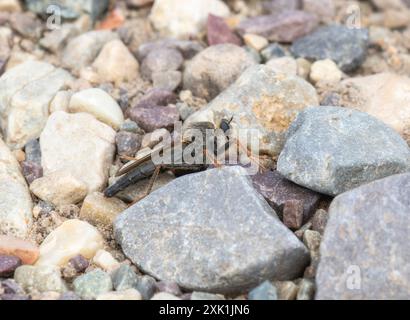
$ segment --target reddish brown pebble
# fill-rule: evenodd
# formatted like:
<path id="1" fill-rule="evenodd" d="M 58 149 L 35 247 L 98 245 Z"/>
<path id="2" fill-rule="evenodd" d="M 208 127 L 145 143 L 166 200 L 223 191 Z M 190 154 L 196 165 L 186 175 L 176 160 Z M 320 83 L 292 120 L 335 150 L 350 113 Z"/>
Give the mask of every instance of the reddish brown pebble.
<path id="1" fill-rule="evenodd" d="M 299 200 L 289 200 L 285 202 L 285 203 L 283 211 L 283 223 L 289 228 L 293 230 L 297 230 L 298 229 L 302 226 L 303 220 L 303 202 Z"/>
<path id="2" fill-rule="evenodd" d="M 303 223 L 307 222 L 311 217 L 318 206 L 321 195 L 315 192 L 297 185 L 286 179 L 277 171 L 266 171 L 268 172 L 258 174 L 252 177 L 253 184 L 257 191 L 261 193 L 275 211 L 280 215 L 286 202 L 290 200 L 300 200 L 303 204 L 304 210 L 303 214 L 304 216 Z"/>
<path id="3" fill-rule="evenodd" d="M 157 88 L 155 88 L 148 91 L 137 104 L 135 107 L 142 108 L 147 108 L 157 106 L 167 106 L 170 104 L 176 103 L 177 101 L 177 96 L 171 91 L 163 89 Z"/>
<path id="4" fill-rule="evenodd" d="M 37 260 L 39 256 L 39 250 L 37 246 L 28 241 L 24 240 L 11 236 L 4 236 L 0 235 L 0 254 L 9 255 L 15 256 L 21 259 L 22 263 L 26 265 L 30 265 L 34 264 Z"/>
<path id="5" fill-rule="evenodd" d="M 14 271 L 21 265 L 21 261 L 20 258 L 13 256 L 0 254 L 0 278 L 6 278 L 11 277 L 14 275 Z"/>
<path id="6" fill-rule="evenodd" d="M 174 123 L 178 121 L 180 118 L 179 112 L 175 106 L 164 107 L 160 107 L 156 107 L 142 108 L 138 107 L 132 108 L 129 112 L 129 117 L 139 125 L 144 131 L 148 132 L 152 132 L 157 129 L 165 128 L 170 131 L 173 131 Z"/>
<path id="7" fill-rule="evenodd" d="M 207 21 L 207 35 L 208 43 L 210 46 L 218 44 L 229 43 L 241 46 L 242 44 L 240 37 L 235 34 L 229 27 L 223 18 L 210 14 Z"/>

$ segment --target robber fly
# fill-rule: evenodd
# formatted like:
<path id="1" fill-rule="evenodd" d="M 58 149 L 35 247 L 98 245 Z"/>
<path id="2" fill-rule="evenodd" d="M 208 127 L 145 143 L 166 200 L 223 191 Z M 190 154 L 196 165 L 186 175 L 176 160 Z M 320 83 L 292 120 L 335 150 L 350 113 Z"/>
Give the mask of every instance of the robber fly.
<path id="1" fill-rule="evenodd" d="M 153 159 L 153 153 L 159 151 L 155 148 L 152 152 L 138 159 L 132 158 L 130 162 L 126 164 L 117 172 L 116 176 L 121 176 L 114 184 L 110 186 L 103 192 L 106 197 L 112 197 L 129 186 L 137 182 L 147 178 L 151 178 L 148 184 L 146 192 L 132 203 L 135 203 L 147 196 L 152 190 L 154 184 L 159 174 L 162 169 L 169 170 L 181 170 L 191 172 L 197 172 L 205 170 L 210 166 L 205 161 L 200 164 L 185 163 L 182 159 L 174 159 L 175 163 L 157 165 Z M 222 147 L 226 152 L 232 143 L 228 133 L 231 128 L 232 117 L 230 120 L 226 119 L 222 119 L 220 123 L 219 128 L 225 136 L 226 140 Z M 206 143 L 202 145 L 204 156 L 210 156 L 213 160 L 213 165 L 218 167 L 219 165 L 214 157 L 221 148 L 214 140 L 214 155 L 210 155 L 206 148 Z M 200 129 L 204 136 L 205 130 L 215 130 L 215 126 L 211 123 L 207 122 L 202 122 L 195 125 L 194 129 Z M 174 137 L 169 144 L 159 147 L 162 148 L 162 152 L 171 151 L 176 144 L 176 139 L 180 139 L 180 137 Z M 183 149 L 192 141 L 188 139 L 182 139 L 182 147 Z"/>

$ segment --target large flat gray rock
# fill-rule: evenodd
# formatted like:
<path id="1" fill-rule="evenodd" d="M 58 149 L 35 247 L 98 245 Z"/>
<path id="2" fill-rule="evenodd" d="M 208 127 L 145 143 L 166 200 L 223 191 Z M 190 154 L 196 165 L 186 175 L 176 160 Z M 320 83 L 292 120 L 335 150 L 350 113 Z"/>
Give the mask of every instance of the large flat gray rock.
<path id="1" fill-rule="evenodd" d="M 126 255 L 142 270 L 158 279 L 174 281 L 184 288 L 200 291 L 223 293 L 236 292 L 251 288 L 267 279 L 285 280 L 298 278 L 309 262 L 309 256 L 306 248 L 280 221 L 261 195 L 253 188 L 252 183 L 242 167 L 226 167 L 184 176 L 171 182 L 124 212 L 117 218 L 114 224 L 115 237 Z"/>
<path id="2" fill-rule="evenodd" d="M 375 118 L 365 113 L 341 107 L 314 107 L 301 112 L 288 131 L 286 142 L 278 161 L 278 171 L 288 179 L 307 188 L 329 195 L 336 195 L 372 181 L 396 174 L 410 171 L 410 150 L 406 142 L 394 130 Z"/>
<path id="3" fill-rule="evenodd" d="M 351 191 L 337 197 L 331 205 L 329 213 L 330 218 L 326 228 L 320 251 L 321 259 L 317 274 L 317 299 L 409 299 L 410 295 L 410 200 L 409 196 L 410 184 L 410 174 L 397 175 L 374 182 Z"/>

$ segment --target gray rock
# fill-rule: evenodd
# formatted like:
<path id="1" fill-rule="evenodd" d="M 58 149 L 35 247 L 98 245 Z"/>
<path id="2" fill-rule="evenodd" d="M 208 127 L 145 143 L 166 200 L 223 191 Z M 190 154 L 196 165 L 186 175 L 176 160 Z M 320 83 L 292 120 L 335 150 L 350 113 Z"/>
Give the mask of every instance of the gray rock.
<path id="1" fill-rule="evenodd" d="M 185 128 L 200 122 L 211 122 L 218 128 L 222 119 L 232 119 L 232 125 L 246 137 L 247 130 L 252 137 L 258 136 L 260 153 L 273 155 L 277 155 L 282 147 L 282 139 L 289 126 L 299 112 L 309 106 L 318 105 L 319 101 L 315 88 L 303 79 L 297 76 L 277 74 L 273 69 L 265 65 L 257 65 L 249 68 L 241 75 L 237 81 L 205 107 L 188 118 L 184 124 Z M 241 141 L 243 145 L 249 145 L 249 141 Z"/>
<path id="2" fill-rule="evenodd" d="M 186 65 L 183 77 L 183 83 L 184 89 L 189 90 L 196 96 L 209 100 L 211 100 L 237 80 L 238 77 L 250 66 L 256 64 L 251 55 L 242 48 L 232 44 L 221 44 L 209 47 L 197 55 L 190 61 Z"/>
<path id="3" fill-rule="evenodd" d="M 182 73 L 179 71 L 167 71 L 163 72 L 156 72 L 152 74 L 153 87 L 155 88 L 166 89 L 164 90 L 174 91 L 181 85 L 182 81 Z"/>
<path id="4" fill-rule="evenodd" d="M 112 280 L 114 288 L 117 291 L 121 291 L 126 290 L 132 288 L 134 288 L 138 282 L 138 277 L 131 267 L 127 265 L 121 265 L 121 267 L 114 271 L 112 275 Z"/>
<path id="5" fill-rule="evenodd" d="M 100 294 L 108 292 L 112 290 L 113 286 L 110 275 L 100 269 L 96 269 L 79 277 L 74 280 L 73 284 L 76 294 L 82 298 L 88 300 L 92 299 L 96 299 Z"/>
<path id="6" fill-rule="evenodd" d="M 281 46 L 277 43 L 273 43 L 261 51 L 261 55 L 263 59 L 265 62 L 268 61 L 273 58 L 280 58 L 285 56 L 287 54 L 286 53 L 282 46 Z"/>
<path id="7" fill-rule="evenodd" d="M 226 167 L 221 169 L 215 169 L 196 174 L 186 175 L 169 183 L 118 216 L 114 224 L 115 237 L 126 255 L 140 268 L 157 279 L 176 281 L 182 287 L 199 291 L 225 293 L 248 289 L 266 279 L 293 279 L 301 273 L 309 261 L 307 249 L 279 220 L 274 212 L 260 195 L 253 188 L 251 180 L 246 175 L 246 171 L 240 167 Z"/>
<path id="8" fill-rule="evenodd" d="M 66 46 L 62 54 L 62 65 L 66 68 L 73 70 L 71 71 L 79 72 L 83 68 L 90 65 L 95 59 L 98 55 L 105 44 L 113 40 L 118 39 L 118 35 L 113 32 L 105 30 L 99 31 L 91 31 L 80 35 L 70 40 Z"/>
<path id="9" fill-rule="evenodd" d="M 32 139 L 25 145 L 25 149 L 26 161 L 34 162 L 40 165 L 41 165 L 41 151 L 40 144 L 38 139 Z"/>
<path id="10" fill-rule="evenodd" d="M 250 291 L 248 295 L 248 299 L 251 300 L 276 300 L 278 299 L 277 290 L 275 286 L 269 281 L 265 281 L 257 287 Z"/>
<path id="11" fill-rule="evenodd" d="M 93 19 L 95 19 L 101 15 L 107 9 L 109 4 L 109 0 L 25 0 L 28 9 L 33 12 L 43 15 L 49 15 L 47 8 L 51 5 L 58 5 L 61 10 L 61 17 L 68 19 L 73 19 L 78 17 L 83 13 L 90 14 Z"/>
<path id="12" fill-rule="evenodd" d="M 146 79 L 151 80 L 154 73 L 160 72 L 175 71 L 181 68 L 184 61 L 182 54 L 176 49 L 163 48 L 156 50 L 152 51 L 147 55 L 142 63 L 140 71 L 141 75 Z"/>
<path id="13" fill-rule="evenodd" d="M 140 277 L 139 277 L 137 282 L 134 288 L 138 290 L 144 300 L 150 300 L 154 295 L 156 291 L 156 280 L 149 276 L 145 275 Z"/>
<path id="14" fill-rule="evenodd" d="M 315 61 L 318 60 L 331 59 L 345 72 L 353 71 L 361 65 L 365 59 L 369 40 L 369 34 L 367 29 L 356 29 L 343 26 L 334 25 L 321 28 L 315 32 L 297 40 L 293 44 L 290 49 L 293 55 Z"/>
<path id="15" fill-rule="evenodd" d="M 376 181 L 341 195 L 333 201 L 329 210 L 329 221 L 326 228 L 320 251 L 321 259 L 317 273 L 317 299 L 361 299 L 378 300 L 390 299 L 407 300 L 410 295 L 410 267 L 408 263 L 410 259 L 410 199 L 408 195 L 410 188 L 410 173 L 390 177 Z"/>
<path id="16" fill-rule="evenodd" d="M 402 173 L 408 171 L 410 167 L 410 151 L 406 142 L 392 129 L 380 121 L 365 113 L 339 107 L 313 107 L 299 114 L 287 133 L 287 141 L 278 161 L 278 171 L 288 179 L 307 188 L 329 195 L 337 195 L 366 183 L 398 173 Z"/>

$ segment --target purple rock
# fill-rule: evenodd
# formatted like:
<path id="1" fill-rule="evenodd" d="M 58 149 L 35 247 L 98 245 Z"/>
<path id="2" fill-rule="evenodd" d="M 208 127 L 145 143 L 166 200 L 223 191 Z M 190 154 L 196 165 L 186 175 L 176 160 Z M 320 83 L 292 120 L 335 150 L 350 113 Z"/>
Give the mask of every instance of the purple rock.
<path id="1" fill-rule="evenodd" d="M 142 140 L 141 136 L 137 134 L 125 131 L 121 131 L 116 134 L 116 139 L 117 151 L 120 156 L 131 156 L 129 157 L 135 156 L 136 152 L 140 149 Z"/>
<path id="2" fill-rule="evenodd" d="M 173 131 L 174 123 L 178 121 L 180 117 L 178 110 L 175 106 L 164 107 L 156 106 L 153 107 L 135 107 L 131 109 L 128 113 L 130 118 L 138 124 L 141 128 L 147 132 L 152 132 L 157 129 L 165 128 L 170 131 Z"/>
<path id="3" fill-rule="evenodd" d="M 167 106 L 170 104 L 174 104 L 177 100 L 177 96 L 171 91 L 159 88 L 155 88 L 148 91 L 137 104 L 135 107 L 144 108 L 146 108 L 156 106 Z"/>
<path id="4" fill-rule="evenodd" d="M 26 161 L 34 162 L 40 165 L 41 165 L 41 151 L 40 144 L 38 139 L 32 139 L 34 140 L 30 140 L 25 146 Z"/>
<path id="5" fill-rule="evenodd" d="M 269 171 L 264 173 L 260 173 L 252 177 L 253 184 L 257 191 L 261 193 L 271 206 L 278 214 L 282 214 L 285 203 L 291 200 L 301 201 L 303 204 L 303 223 L 309 220 L 317 207 L 321 197 L 321 195 L 315 192 L 297 185 L 286 179 L 277 171 Z"/>
<path id="6" fill-rule="evenodd" d="M 229 27 L 223 18 L 210 14 L 207 21 L 207 35 L 208 43 L 210 46 L 218 44 L 229 43 L 234 44 L 240 46 L 242 45 L 242 41 L 240 37 L 235 34 Z"/>
<path id="7" fill-rule="evenodd" d="M 318 25 L 318 20 L 316 16 L 299 10 L 290 10 L 278 14 L 272 15 L 259 16 L 245 20 L 239 24 L 238 31 L 242 34 L 250 33 L 259 35 L 264 37 L 271 41 L 290 43 L 299 38 L 311 33 Z"/>
<path id="8" fill-rule="evenodd" d="M 26 295 L 14 294 L 2 294 L 4 295 L 0 295 L 0 300 L 2 300 L 7 301 L 5 300 L 12 301 L 16 301 L 31 300 L 31 298 L 30 297 Z"/>
<path id="9" fill-rule="evenodd" d="M 141 75 L 146 79 L 152 80 L 152 75 L 157 72 L 175 71 L 181 68 L 184 61 L 182 54 L 176 49 L 165 48 L 161 48 L 150 52 L 143 61 L 140 70 Z"/>
<path id="10" fill-rule="evenodd" d="M 11 277 L 14 275 L 14 271 L 21 265 L 21 260 L 17 257 L 8 255 L 4 255 L 0 254 L 0 278 L 6 278 Z"/>
<path id="11" fill-rule="evenodd" d="M 87 269 L 89 265 L 89 261 L 84 257 L 82 255 L 78 255 L 70 259 L 68 263 L 79 273 L 83 272 Z"/>
<path id="12" fill-rule="evenodd" d="M 3 290 L 4 294 L 23 294 L 24 292 L 24 291 L 20 285 L 13 279 L 7 279 L 3 281 L 2 281 L 0 286 Z"/>
<path id="13" fill-rule="evenodd" d="M 22 172 L 28 183 L 29 184 L 30 184 L 35 180 L 42 177 L 43 175 L 43 169 L 41 165 L 35 162 L 29 161 L 24 161 L 22 163 L 21 162 Z"/>

